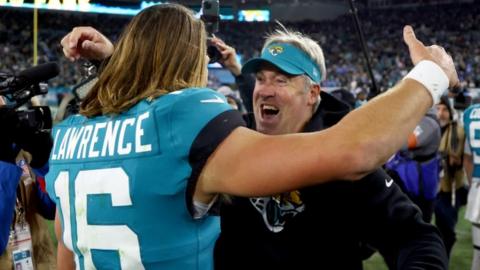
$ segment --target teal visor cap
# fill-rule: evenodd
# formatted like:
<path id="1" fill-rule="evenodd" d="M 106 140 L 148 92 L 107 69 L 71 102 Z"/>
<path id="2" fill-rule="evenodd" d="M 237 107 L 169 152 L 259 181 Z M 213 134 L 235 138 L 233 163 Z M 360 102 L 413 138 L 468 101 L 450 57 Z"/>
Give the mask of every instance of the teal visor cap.
<path id="1" fill-rule="evenodd" d="M 262 51 L 261 57 L 251 59 L 244 64 L 242 68 L 242 73 L 254 73 L 258 71 L 262 63 L 267 62 L 273 65 L 285 73 L 292 75 L 300 75 L 305 74 L 315 82 L 320 83 L 322 75 L 316 63 L 306 54 L 300 49 L 291 44 L 283 43 L 272 43 Z"/>

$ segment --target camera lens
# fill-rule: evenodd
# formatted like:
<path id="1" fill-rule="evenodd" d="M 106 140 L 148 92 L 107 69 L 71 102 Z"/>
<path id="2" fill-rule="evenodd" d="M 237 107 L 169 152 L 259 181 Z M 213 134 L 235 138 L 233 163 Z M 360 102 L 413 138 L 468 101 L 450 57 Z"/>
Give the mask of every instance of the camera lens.
<path id="1" fill-rule="evenodd" d="M 213 63 L 218 62 L 221 58 L 222 57 L 221 54 L 216 47 L 212 45 L 208 45 L 207 49 L 207 53 L 210 59 L 209 63 Z"/>

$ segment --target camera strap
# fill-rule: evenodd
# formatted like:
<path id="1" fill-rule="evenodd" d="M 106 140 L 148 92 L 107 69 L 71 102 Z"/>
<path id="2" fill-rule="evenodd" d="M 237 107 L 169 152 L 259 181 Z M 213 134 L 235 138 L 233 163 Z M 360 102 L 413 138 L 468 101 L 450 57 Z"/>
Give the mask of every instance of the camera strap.
<path id="1" fill-rule="evenodd" d="M 15 217 L 10 233 L 8 246 L 11 253 L 11 261 L 14 269 L 30 270 L 34 270 L 33 257 L 33 248 L 32 237 L 30 227 L 27 221 L 25 208 L 18 196 L 17 197 L 15 209 Z"/>
<path id="2" fill-rule="evenodd" d="M 31 230 L 30 226 L 26 217 L 29 199 L 27 190 L 30 185 L 34 184 L 34 177 L 33 173 L 29 167 L 27 161 L 28 157 L 26 156 L 24 151 L 20 151 L 17 157 L 17 166 L 21 167 L 23 172 L 22 173 L 19 185 L 17 190 L 17 194 L 14 219 L 11 227 L 8 246 L 9 246 L 9 251 L 11 255 L 11 261 L 14 269 L 30 270 L 34 270 L 33 255 L 33 246 Z"/>

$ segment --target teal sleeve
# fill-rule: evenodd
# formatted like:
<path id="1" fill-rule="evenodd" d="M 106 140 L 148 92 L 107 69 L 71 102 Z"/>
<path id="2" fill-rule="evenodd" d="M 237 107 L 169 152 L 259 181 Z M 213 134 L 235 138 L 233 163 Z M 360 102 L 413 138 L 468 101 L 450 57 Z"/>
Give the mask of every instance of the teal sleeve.
<path id="1" fill-rule="evenodd" d="M 210 89 L 191 89 L 183 92 L 172 107 L 169 118 L 170 118 L 171 129 L 167 129 L 171 132 L 170 137 L 172 145 L 181 153 L 188 153 L 193 142 L 203 128 L 213 119 L 225 111 L 233 110 L 227 102 L 224 96 Z"/>

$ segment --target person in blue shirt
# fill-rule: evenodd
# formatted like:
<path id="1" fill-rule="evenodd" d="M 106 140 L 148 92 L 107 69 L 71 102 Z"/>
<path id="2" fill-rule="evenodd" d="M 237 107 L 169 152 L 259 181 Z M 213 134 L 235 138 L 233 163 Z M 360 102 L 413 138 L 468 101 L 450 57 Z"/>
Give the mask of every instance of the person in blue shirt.
<path id="1" fill-rule="evenodd" d="M 440 156 L 438 150 L 441 138 L 441 129 L 436 115 L 436 111 L 432 108 L 418 124 L 414 131 L 411 133 L 405 146 L 388 161 L 385 166 L 387 171 L 401 188 L 404 193 L 420 208 L 425 222 L 430 223 L 431 221 L 434 209 L 434 202 L 438 191 L 438 187 L 440 180 Z"/>
<path id="2" fill-rule="evenodd" d="M 11 222 L 13 219 L 17 187 L 22 173 L 21 168 L 15 165 L 15 159 L 16 155 L 13 146 L 13 132 L 8 132 L 12 128 L 15 126 L 15 114 L 13 111 L 0 108 L 0 117 L 1 123 L 7 132 L 2 132 L 0 132 L 0 199 L 0 215 L 2 218 L 2 222 L 0 222 L 0 254 L 3 253 L 7 245 L 11 226 Z"/>
<path id="3" fill-rule="evenodd" d="M 412 27 L 406 27 L 404 33 L 414 64 L 419 63 L 413 71 L 428 74 L 425 79 L 411 75 L 389 92 L 347 116 L 335 126 L 322 132 L 276 136 L 264 135 L 245 128 L 240 113 L 230 108 L 224 97 L 205 87 L 207 80 L 206 34 L 203 23 L 184 7 L 176 4 L 162 4 L 145 9 L 133 18 L 115 47 L 100 33 L 89 27 L 77 27 L 62 39 L 64 54 L 72 60 L 82 57 L 99 60 L 110 57 L 96 83 L 81 104 L 81 115 L 71 117 L 56 126 L 53 132 L 54 144 L 50 160 L 51 170 L 47 177 L 49 195 L 57 202 L 56 230 L 59 241 L 58 252 L 58 269 L 213 269 L 213 246 L 220 230 L 219 218 L 208 214 L 221 193 L 242 196 L 261 196 L 283 192 L 336 179 L 357 180 L 379 166 L 400 147 L 404 139 L 441 92 L 458 81 L 452 59 L 439 47 L 426 47 L 416 39 Z"/>

